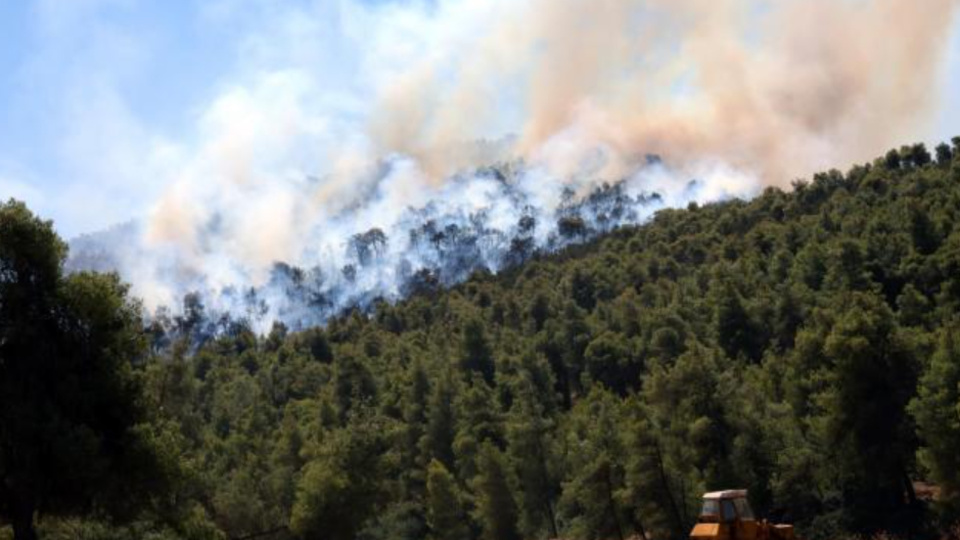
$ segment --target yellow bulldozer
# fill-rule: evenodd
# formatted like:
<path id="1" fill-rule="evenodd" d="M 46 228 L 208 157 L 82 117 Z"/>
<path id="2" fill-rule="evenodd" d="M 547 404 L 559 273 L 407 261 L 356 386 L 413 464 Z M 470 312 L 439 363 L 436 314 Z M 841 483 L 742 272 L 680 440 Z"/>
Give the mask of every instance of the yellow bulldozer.
<path id="1" fill-rule="evenodd" d="M 690 535 L 691 540 L 795 540 L 793 525 L 771 524 L 765 520 L 757 521 L 749 504 L 746 490 L 726 490 L 707 493 L 703 496 L 703 506 L 697 521 Z"/>

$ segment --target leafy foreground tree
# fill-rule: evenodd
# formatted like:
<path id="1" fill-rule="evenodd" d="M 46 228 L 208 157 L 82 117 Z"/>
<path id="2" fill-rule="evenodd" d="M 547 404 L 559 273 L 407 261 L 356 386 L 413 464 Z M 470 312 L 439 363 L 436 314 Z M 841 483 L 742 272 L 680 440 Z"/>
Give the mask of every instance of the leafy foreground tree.
<path id="1" fill-rule="evenodd" d="M 142 357 L 145 348 L 139 305 L 128 297 L 127 289 L 116 276 L 81 273 L 65 277 L 61 269 L 68 249 L 55 233 L 50 222 L 37 219 L 21 202 L 11 201 L 0 204 L 0 438 L 0 516 L 12 524 L 15 540 L 34 540 L 36 515 L 101 515 L 122 519 L 131 517 L 165 489 L 164 466 L 154 448 L 137 381 L 129 362 Z"/>

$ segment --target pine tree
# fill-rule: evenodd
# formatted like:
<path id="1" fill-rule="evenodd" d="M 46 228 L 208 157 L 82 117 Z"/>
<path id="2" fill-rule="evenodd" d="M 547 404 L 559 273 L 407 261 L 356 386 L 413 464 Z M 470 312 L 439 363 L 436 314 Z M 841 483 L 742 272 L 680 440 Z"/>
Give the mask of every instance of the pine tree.
<path id="1" fill-rule="evenodd" d="M 718 342 L 729 358 L 736 358 L 741 354 L 751 357 L 756 357 L 752 345 L 754 330 L 749 315 L 743 305 L 741 296 L 729 279 L 722 279 L 715 293 L 714 303 L 714 325 L 716 337 Z"/>
<path id="2" fill-rule="evenodd" d="M 428 467 L 427 478 L 427 519 L 431 532 L 431 537 L 435 540 L 468 540 L 470 536 L 470 529 L 468 525 L 467 516 L 463 508 L 462 496 L 455 479 L 440 461 L 433 460 Z"/>
<path id="3" fill-rule="evenodd" d="M 940 331 L 939 345 L 919 381 L 917 395 L 910 404 L 909 409 L 916 423 L 917 433 L 922 442 L 918 454 L 919 461 L 929 474 L 929 479 L 938 485 L 941 491 L 942 511 L 945 523 L 960 518 L 960 447 L 960 336 L 960 326 L 955 324 Z"/>
<path id="4" fill-rule="evenodd" d="M 456 421 L 454 407 L 454 380 L 448 369 L 436 381 L 429 400 L 426 431 L 422 439 L 422 451 L 427 461 L 437 459 L 449 470 L 455 468 L 455 458 L 453 450 L 454 439 L 456 432 Z"/>
<path id="5" fill-rule="evenodd" d="M 519 481 L 520 489 L 518 495 L 521 527 L 526 537 L 533 538 L 549 532 L 551 538 L 558 538 L 555 507 L 560 488 L 556 468 L 558 457 L 553 450 L 552 434 L 554 422 L 544 416 L 544 407 L 539 401 L 535 385 L 524 375 L 520 379 L 507 424 L 508 453 Z"/>
<path id="6" fill-rule="evenodd" d="M 474 484 L 476 499 L 476 519 L 481 525 L 483 540 L 521 540 L 518 528 L 518 508 L 508 481 L 507 472 L 501 452 L 489 443 L 484 443 L 480 449 L 478 465 L 479 471 Z"/>
<path id="7" fill-rule="evenodd" d="M 422 361 L 415 359 L 410 368 L 410 380 L 404 405 L 403 412 L 405 427 L 405 443 L 403 451 L 404 473 L 404 486 L 408 493 L 412 494 L 421 493 L 425 485 L 424 471 L 426 463 L 422 458 L 424 454 L 421 450 L 421 444 L 423 440 L 428 419 L 427 415 L 430 386 Z"/>
<path id="8" fill-rule="evenodd" d="M 387 427 L 384 420 L 364 410 L 351 418 L 352 422 L 345 427 L 328 434 L 317 452 L 317 457 L 305 466 L 297 487 L 296 500 L 291 512 L 290 527 L 295 534 L 305 537 L 335 540 L 353 540 L 363 523 L 371 518 L 385 488 L 383 482 Z"/>
<path id="9" fill-rule="evenodd" d="M 697 489 L 707 487 L 694 485 L 702 481 L 708 485 L 731 485 L 735 479 L 729 462 L 734 434 L 726 416 L 723 388 L 720 384 L 723 373 L 723 356 L 720 350 L 692 344 L 690 349 L 679 357 L 673 365 L 653 365 L 644 383 L 643 396 L 651 422 L 663 445 L 663 454 L 672 462 L 678 478 L 682 478 L 684 489 L 676 495 L 684 523 L 689 523 L 691 510 L 686 501 Z"/>
<path id="10" fill-rule="evenodd" d="M 625 457 L 625 485 L 623 496 L 635 506 L 634 518 L 642 535 L 645 539 L 648 533 L 655 537 L 679 538 L 684 534 L 686 525 L 681 516 L 674 472 L 670 467 L 662 445 L 643 405 L 638 396 L 627 400 L 624 406 L 623 439 L 625 448 L 630 448 Z"/>
<path id="11" fill-rule="evenodd" d="M 571 412 L 570 424 L 566 442 L 568 449 L 566 468 L 568 472 L 568 481 L 564 484 L 561 502 L 563 513 L 569 521 L 572 535 L 579 538 L 600 539 L 613 538 L 623 540 L 631 533 L 626 514 L 619 501 L 624 484 L 623 458 L 624 453 L 619 436 L 619 399 L 598 385 L 593 387 L 585 399 L 579 401 Z"/>
<path id="12" fill-rule="evenodd" d="M 898 512 L 905 511 L 904 493 L 913 498 L 912 484 L 907 474 L 913 461 L 909 445 L 913 430 L 906 409 L 916 383 L 916 362 L 912 351 L 901 335 L 891 311 L 882 299 L 870 293 L 854 293 L 837 300 L 842 303 L 835 311 L 835 318 L 823 343 L 822 354 L 831 367 L 826 377 L 827 386 L 813 399 L 823 407 L 815 423 L 834 460 L 835 481 L 843 494 L 847 515 L 857 530 L 867 530 L 876 526 L 900 527 Z"/>
<path id="13" fill-rule="evenodd" d="M 465 390 L 459 394 L 456 399 L 457 423 L 457 430 L 454 442 L 454 451 L 457 458 L 458 469 L 461 478 L 474 478 L 478 473 L 478 458 L 481 445 L 488 441 L 498 445 L 503 444 L 503 428 L 501 414 L 496 402 L 492 388 L 477 373 L 470 377 Z"/>
<path id="14" fill-rule="evenodd" d="M 492 384 L 494 379 L 495 367 L 491 349 L 487 339 L 483 323 L 478 319 L 470 319 L 464 326 L 460 357 L 460 365 L 465 373 L 475 372 L 480 373 L 488 384 Z"/>

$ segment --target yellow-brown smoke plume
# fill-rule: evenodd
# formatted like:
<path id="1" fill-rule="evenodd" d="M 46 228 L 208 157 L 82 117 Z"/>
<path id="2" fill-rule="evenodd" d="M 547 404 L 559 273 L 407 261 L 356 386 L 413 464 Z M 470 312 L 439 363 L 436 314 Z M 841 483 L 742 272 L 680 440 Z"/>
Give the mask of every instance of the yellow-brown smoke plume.
<path id="1" fill-rule="evenodd" d="M 438 178 L 469 164 L 470 156 L 450 155 L 450 143 L 477 138 L 500 112 L 505 88 L 519 87 L 520 99 L 515 153 L 529 158 L 548 157 L 563 175 L 577 164 L 580 154 L 601 146 L 613 151 L 608 175 L 625 174 L 637 154 L 660 153 L 679 160 L 718 159 L 761 175 L 765 183 L 784 185 L 794 178 L 822 168 L 866 159 L 890 146 L 922 136 L 924 127 L 938 107 L 939 69 L 958 2 L 954 0 L 564 0 L 531 0 L 523 2 L 494 2 L 494 9 L 469 1 L 447 8 L 455 19 L 473 10 L 489 24 L 477 37 L 436 43 L 437 52 L 404 70 L 381 90 L 369 129 L 380 151 L 410 153 Z M 561 156 L 543 152 L 557 136 L 575 137 L 576 144 L 562 146 Z"/>
<path id="2" fill-rule="evenodd" d="M 310 264 L 343 250 L 344 238 L 367 227 L 389 228 L 407 206 L 421 207 L 446 185 L 450 175 L 501 159 L 523 158 L 537 178 L 524 180 L 549 215 L 562 187 L 582 188 L 631 176 L 649 153 L 664 156 L 682 184 L 694 176 L 716 182 L 705 193 L 743 194 L 759 184 L 784 186 L 812 172 L 868 159 L 894 145 L 929 138 L 928 125 L 940 106 L 944 59 L 960 0 L 429 0 L 371 5 L 357 0 L 340 0 L 336 14 L 343 34 L 334 46 L 347 52 L 348 80 L 334 78 L 344 65 L 252 69 L 258 76 L 233 86 L 206 108 L 198 127 L 200 144 L 186 155 L 144 231 L 148 251 L 162 245 L 186 274 L 204 276 L 217 286 L 245 280 L 261 281 L 273 260 Z M 378 166 L 399 158 L 405 165 L 386 184 Z M 260 39 L 259 43 L 299 43 L 299 33 L 292 39 Z M 311 28 L 300 19 L 279 28 Z"/>

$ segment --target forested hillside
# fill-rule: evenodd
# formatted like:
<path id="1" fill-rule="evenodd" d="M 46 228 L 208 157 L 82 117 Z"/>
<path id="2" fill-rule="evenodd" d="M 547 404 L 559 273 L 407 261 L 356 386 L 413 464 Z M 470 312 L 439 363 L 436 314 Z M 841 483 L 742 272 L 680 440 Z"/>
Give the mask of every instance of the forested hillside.
<path id="1" fill-rule="evenodd" d="M 121 522 L 96 505 L 38 518 L 41 538 L 265 538 L 487 540 L 685 538 L 706 490 L 745 487 L 760 515 L 796 524 L 803 538 L 822 539 L 882 531 L 913 537 L 938 537 L 960 519 L 960 137 L 930 153 L 921 145 L 906 147 L 846 173 L 827 171 L 786 191 L 770 188 L 755 199 L 661 211 L 645 226 L 618 229 L 584 245 L 536 257 L 499 275 L 477 274 L 453 289 L 423 288 L 402 303 L 344 314 L 321 328 L 289 333 L 281 324 L 259 338 L 241 321 L 230 321 L 214 339 L 198 340 L 195 329 L 206 323 L 203 307 L 194 297 L 171 326 L 149 326 L 144 347 L 131 358 L 163 482 L 154 484 L 138 518 Z M 11 462 L 0 445 L 0 472 L 6 477 Z M 0 493 L 0 517 L 13 504 Z M 3 395 L 3 414 L 18 409 Z M 19 360 L 4 352 L 0 367 Z"/>

